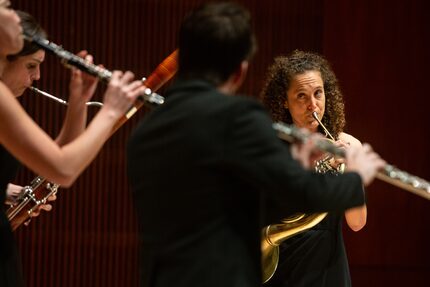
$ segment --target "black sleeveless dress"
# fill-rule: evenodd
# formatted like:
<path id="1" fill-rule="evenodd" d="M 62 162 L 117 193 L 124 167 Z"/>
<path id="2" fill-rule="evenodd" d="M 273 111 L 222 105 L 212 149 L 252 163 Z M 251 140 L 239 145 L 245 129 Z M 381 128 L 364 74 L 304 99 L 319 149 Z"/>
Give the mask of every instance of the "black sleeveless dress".
<path id="1" fill-rule="evenodd" d="M 280 245 L 280 259 L 278 267 L 272 279 L 263 286 L 265 287 L 330 287 L 349 287 L 351 284 L 348 262 L 344 245 L 342 233 L 342 224 L 344 213 L 334 214 L 329 213 L 326 218 L 313 228 L 306 232 L 295 236 L 287 240 Z"/>
<path id="2" fill-rule="evenodd" d="M 5 202 L 6 190 L 7 184 L 14 179 L 18 167 L 18 163 L 0 144 L 0 200 L 1 204 L 0 213 L 0 287 L 19 287 L 24 286 L 21 265 L 19 258 L 12 231 L 8 220 L 5 213 L 4 202 Z"/>

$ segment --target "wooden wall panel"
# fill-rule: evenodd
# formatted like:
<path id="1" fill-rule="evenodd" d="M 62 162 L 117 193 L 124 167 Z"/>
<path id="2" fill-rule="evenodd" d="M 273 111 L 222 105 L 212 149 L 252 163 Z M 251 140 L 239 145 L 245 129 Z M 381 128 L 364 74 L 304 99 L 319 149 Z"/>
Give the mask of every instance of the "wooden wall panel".
<path id="1" fill-rule="evenodd" d="M 286 53 L 296 48 L 321 52 L 332 62 L 346 96 L 348 131 L 363 141 L 370 142 L 388 161 L 424 178 L 430 178 L 429 159 L 429 144 L 427 80 L 429 61 L 429 31 L 424 0 L 392 1 L 242 0 L 253 16 L 259 47 L 242 92 L 258 96 L 267 67 L 275 56 Z M 28 227 L 22 227 L 16 233 L 29 286 L 137 286 L 137 224 L 124 170 L 124 153 L 126 140 L 138 120 L 145 114 L 141 111 L 118 131 L 105 146 L 97 158 L 70 189 L 61 189 L 53 211 L 42 215 Z M 86 49 L 93 53 L 96 61 L 111 69 L 129 69 L 140 77 L 149 74 L 163 58 L 175 49 L 178 26 L 185 13 L 204 0 L 154 0 L 92 1 L 76 0 L 46 1 L 13 0 L 13 5 L 34 15 L 48 31 L 50 39 L 71 51 Z M 429 202 L 381 182 L 376 182 L 368 189 L 369 217 L 365 230 L 355 234 L 345 229 L 345 236 L 354 286 L 401 286 L 406 285 L 425 286 L 430 250 L 426 245 L 430 239 L 429 224 L 430 213 Z M 59 131 L 66 108 L 28 92 L 21 101 L 32 116 L 54 137 Z M 66 99 L 69 72 L 60 65 L 58 59 L 48 55 L 42 67 L 42 78 L 36 85 L 42 89 Z M 23 170 L 18 178 L 19 184 L 27 184 L 35 175 Z M 100 101 L 103 89 L 102 85 L 95 98 Z"/>
<path id="2" fill-rule="evenodd" d="M 44 213 L 27 227 L 21 227 L 16 233 L 28 286 L 138 286 L 137 224 L 127 183 L 124 158 L 126 140 L 138 120 L 145 114 L 141 111 L 124 125 L 106 144 L 96 159 L 70 189 L 60 189 L 53 211 L 48 214 Z M 129 69 L 139 77 L 146 76 L 168 55 L 175 49 L 178 26 L 181 20 L 188 11 L 203 1 L 151 0 L 130 0 L 116 1 L 94 0 L 31 1 L 25 0 L 13 0 L 13 7 L 32 13 L 48 32 L 50 39 L 73 53 L 85 48 L 94 55 L 96 63 L 103 63 L 108 69 Z M 258 96 L 268 66 L 276 55 L 288 52 L 295 48 L 318 51 L 322 49 L 323 2 L 307 0 L 284 1 L 280 0 L 261 1 L 257 0 L 242 0 L 243 5 L 249 8 L 253 16 L 259 44 L 259 49 L 251 66 L 250 73 L 242 92 Z M 58 133 L 66 108 L 29 92 L 22 99 L 23 105 L 39 124 L 53 137 Z M 42 69 L 41 79 L 35 86 L 66 100 L 69 72 L 61 66 L 59 60 L 48 54 Z M 35 176 L 25 169 L 18 177 L 18 183 L 25 185 Z M 100 85 L 100 90 L 95 96 L 95 100 L 101 100 L 104 85 Z M 92 115 L 97 108 L 92 108 Z"/>
<path id="3" fill-rule="evenodd" d="M 430 179 L 430 170 L 428 165 L 430 157 L 430 142 L 428 112 L 430 101 L 428 95 L 428 81 L 430 58 L 429 53 L 430 47 L 429 38 L 428 11 L 423 0 L 401 1 L 335 1 L 326 1 L 324 13 L 324 32 L 323 51 L 333 64 L 344 90 L 346 97 L 348 131 L 363 141 L 370 142 L 385 159 L 401 168 L 426 179 Z M 368 223 L 364 230 L 358 233 L 346 232 L 346 241 L 354 286 L 427 286 L 430 249 L 428 245 L 430 238 L 430 202 L 384 183 L 376 182 L 368 190 Z"/>

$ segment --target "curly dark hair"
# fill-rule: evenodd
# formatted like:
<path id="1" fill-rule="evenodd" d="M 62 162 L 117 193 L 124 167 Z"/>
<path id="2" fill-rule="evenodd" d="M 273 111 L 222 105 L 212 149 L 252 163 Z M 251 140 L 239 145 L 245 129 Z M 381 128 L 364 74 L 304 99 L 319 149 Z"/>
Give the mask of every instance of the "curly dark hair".
<path id="1" fill-rule="evenodd" d="M 315 53 L 296 50 L 289 55 L 276 57 L 273 64 L 269 67 L 266 81 L 260 95 L 264 105 L 269 111 L 274 121 L 282 121 L 292 125 L 292 118 L 289 110 L 284 108 L 284 104 L 287 98 L 287 94 L 291 81 L 296 75 L 304 73 L 308 71 L 319 71 L 322 77 L 326 99 L 325 107 L 325 111 L 322 122 L 333 136 L 337 139 L 339 135 L 343 130 L 346 123 L 345 118 L 343 97 L 337 79 L 328 62 L 322 56 Z"/>

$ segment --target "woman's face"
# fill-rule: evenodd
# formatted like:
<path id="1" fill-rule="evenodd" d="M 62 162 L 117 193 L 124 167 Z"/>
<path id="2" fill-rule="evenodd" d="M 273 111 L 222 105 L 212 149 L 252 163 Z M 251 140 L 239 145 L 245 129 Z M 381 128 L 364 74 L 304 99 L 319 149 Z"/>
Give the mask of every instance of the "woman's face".
<path id="1" fill-rule="evenodd" d="M 316 133 L 319 123 L 313 118 L 312 113 L 314 112 L 318 113 L 318 117 L 321 121 L 325 111 L 325 95 L 323 82 L 320 71 L 311 71 L 307 71 L 301 74 L 294 76 L 290 83 L 290 87 L 287 91 L 287 98 L 284 107 L 288 109 L 292 117 L 293 122 L 296 126 L 307 129 Z"/>
<path id="2" fill-rule="evenodd" d="M 10 1 L 8 0 L 0 0 L 0 8 L 6 8 L 10 6 Z"/>
<path id="3" fill-rule="evenodd" d="M 9 54 L 14 54 L 19 52 L 23 48 L 22 28 L 20 24 L 20 19 L 13 9 L 9 9 L 10 1 L 0 0 L 0 39 L 1 43 L 0 48 L 0 56 L 5 56 Z"/>
<path id="4" fill-rule="evenodd" d="M 16 97 L 21 96 L 27 88 L 33 85 L 33 81 L 36 81 L 40 79 L 40 65 L 44 60 L 45 56 L 45 52 L 43 50 L 39 50 L 31 55 L 21 56 L 14 60 L 7 63 L 3 72 L 2 80 L 9 88 Z"/>

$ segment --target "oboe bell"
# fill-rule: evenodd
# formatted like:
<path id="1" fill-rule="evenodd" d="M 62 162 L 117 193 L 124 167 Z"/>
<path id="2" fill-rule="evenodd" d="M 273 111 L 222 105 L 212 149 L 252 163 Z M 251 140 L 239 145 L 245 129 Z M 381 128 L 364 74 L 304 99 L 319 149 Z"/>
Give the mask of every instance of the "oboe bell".
<path id="1" fill-rule="evenodd" d="M 160 105 L 164 103 L 164 97 L 154 92 L 149 88 L 146 88 L 141 95 L 139 95 L 137 99 L 141 101 L 143 101 L 156 105 Z"/>

